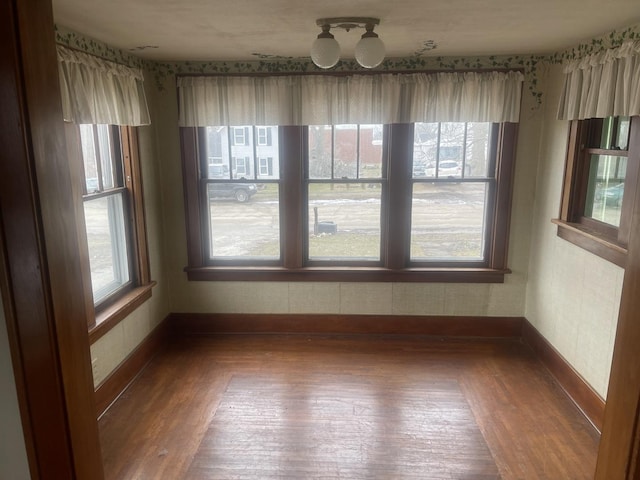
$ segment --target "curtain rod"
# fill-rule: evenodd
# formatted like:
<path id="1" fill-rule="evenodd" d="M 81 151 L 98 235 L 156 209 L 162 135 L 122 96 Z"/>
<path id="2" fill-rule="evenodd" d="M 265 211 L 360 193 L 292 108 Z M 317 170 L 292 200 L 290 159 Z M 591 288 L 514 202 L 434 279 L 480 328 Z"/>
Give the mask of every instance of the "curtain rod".
<path id="1" fill-rule="evenodd" d="M 176 72 L 176 77 L 246 77 L 301 76 L 334 76 L 339 77 L 353 75 L 369 75 L 390 74 L 394 75 L 401 74 L 411 74 L 422 73 L 426 74 L 449 73 L 477 73 L 498 72 L 502 73 L 511 72 L 516 72 L 525 73 L 525 67 L 519 67 L 515 68 L 482 68 L 460 69 L 397 70 L 371 70 L 361 71 L 357 70 L 349 71 L 337 71 L 329 72 L 325 71 L 311 72 L 306 71 L 304 72 L 263 72 L 231 73 L 220 73 L 216 72 L 206 73 L 180 73 Z"/>

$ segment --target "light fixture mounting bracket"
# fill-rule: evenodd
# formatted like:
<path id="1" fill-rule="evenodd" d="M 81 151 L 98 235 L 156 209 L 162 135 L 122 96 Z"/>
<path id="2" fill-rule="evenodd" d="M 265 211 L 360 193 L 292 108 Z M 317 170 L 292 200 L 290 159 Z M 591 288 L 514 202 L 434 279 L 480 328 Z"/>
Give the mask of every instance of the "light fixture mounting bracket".
<path id="1" fill-rule="evenodd" d="M 367 26 L 373 27 L 380 24 L 380 19 L 371 17 L 333 17 L 331 18 L 322 18 L 316 20 L 316 24 L 321 27 L 328 26 L 331 28 L 340 28 L 345 30 L 348 32 L 354 28 L 367 28 Z"/>

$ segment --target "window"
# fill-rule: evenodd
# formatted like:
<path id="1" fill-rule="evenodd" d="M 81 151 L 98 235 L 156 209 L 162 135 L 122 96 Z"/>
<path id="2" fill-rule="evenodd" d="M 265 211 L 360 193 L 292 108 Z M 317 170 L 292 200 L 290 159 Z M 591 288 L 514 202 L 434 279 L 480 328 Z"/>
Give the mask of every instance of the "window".
<path id="1" fill-rule="evenodd" d="M 233 145 L 238 146 L 243 146 L 248 145 L 247 140 L 249 128 L 247 127 L 232 127 L 233 137 Z"/>
<path id="2" fill-rule="evenodd" d="M 273 175 L 273 157 L 269 157 L 265 158 L 258 158 L 259 164 L 259 173 L 260 177 L 269 177 Z"/>
<path id="3" fill-rule="evenodd" d="M 373 145 L 373 130 L 382 130 L 382 125 L 325 125 L 321 126 L 309 126 L 306 132 L 309 146 L 305 164 L 305 190 L 308 224 L 306 239 L 307 251 L 306 259 L 308 265 L 347 263 L 356 264 L 361 262 L 381 265 L 382 207 L 383 173 L 382 145 Z"/>
<path id="4" fill-rule="evenodd" d="M 637 161 L 630 162 L 632 150 L 639 148 L 629 141 L 640 128 L 640 123 L 637 117 L 610 117 L 602 119 L 576 120 L 571 123 L 569 144 L 560 219 L 556 220 L 559 236 L 623 267 L 626 262 L 626 246 L 628 242 L 632 196 L 636 189 L 638 170 Z"/>
<path id="5" fill-rule="evenodd" d="M 495 160 L 491 153 L 493 124 L 488 123 L 420 123 L 415 126 L 419 140 L 413 145 L 412 218 L 410 258 L 412 262 L 426 265 L 435 263 L 452 264 L 474 262 L 483 263 L 489 254 L 486 250 L 490 236 L 488 229 L 491 199 L 496 187 Z"/>
<path id="6" fill-rule="evenodd" d="M 222 129 L 212 130 L 207 136 L 207 149 L 209 157 L 209 164 L 214 165 L 221 164 L 223 156 L 223 150 L 224 140 L 223 135 L 226 135 L 226 131 Z"/>
<path id="7" fill-rule="evenodd" d="M 134 128 L 84 124 L 78 126 L 80 152 L 82 159 L 83 199 L 86 233 L 93 299 L 97 313 L 108 309 L 126 295 L 134 291 L 138 286 L 150 284 L 145 231 L 142 207 L 142 188 L 138 161 L 135 132 Z"/>
<path id="8" fill-rule="evenodd" d="M 422 123 L 383 125 L 327 125 L 264 127 L 274 132 L 271 156 L 256 155 L 261 127 L 253 128 L 256 145 L 244 146 L 254 153 L 244 158 L 247 177 L 236 177 L 241 158 L 230 149 L 224 164 L 234 170 L 218 178 L 210 175 L 206 160 L 209 156 L 207 136 L 221 128 L 236 131 L 239 127 L 182 128 L 188 234 L 189 265 L 186 270 L 190 279 L 377 281 L 441 281 L 500 282 L 508 271 L 506 263 L 513 164 L 517 126 L 510 123 Z M 247 194 L 237 198 L 233 191 L 247 188 Z M 264 178 L 271 166 L 274 179 Z"/>
<path id="9" fill-rule="evenodd" d="M 236 157 L 233 157 L 233 166 L 236 178 L 240 177 L 244 177 L 249 174 L 250 170 L 250 157 L 244 157 L 240 158 Z"/>
<path id="10" fill-rule="evenodd" d="M 272 135 L 271 128 L 267 127 L 256 127 L 256 131 L 257 145 L 260 146 L 271 146 L 272 142 Z"/>
<path id="11" fill-rule="evenodd" d="M 280 213 L 279 202 L 280 180 L 278 176 L 278 150 L 271 150 L 274 156 L 260 158 L 256 156 L 264 147 L 250 144 L 237 146 L 227 139 L 235 140 L 237 136 L 228 137 L 226 132 L 253 131 L 251 127 L 207 127 L 200 130 L 200 143 L 199 158 L 207 158 L 211 155 L 212 137 L 219 137 L 223 140 L 220 151 L 223 156 L 220 164 L 212 166 L 200 162 L 195 170 L 201 182 L 195 187 L 206 206 L 201 212 L 206 228 L 202 236 L 206 246 L 203 253 L 207 263 L 248 265 L 253 263 L 261 265 L 272 265 L 280 260 Z M 256 127 L 257 131 L 270 131 L 274 128 L 277 136 L 278 127 Z M 256 184 L 257 179 L 256 170 L 260 178 L 260 185 Z M 251 140 L 252 136 L 246 134 L 245 139 Z M 256 161 L 259 168 L 254 167 Z M 259 195 L 260 201 L 255 200 Z"/>

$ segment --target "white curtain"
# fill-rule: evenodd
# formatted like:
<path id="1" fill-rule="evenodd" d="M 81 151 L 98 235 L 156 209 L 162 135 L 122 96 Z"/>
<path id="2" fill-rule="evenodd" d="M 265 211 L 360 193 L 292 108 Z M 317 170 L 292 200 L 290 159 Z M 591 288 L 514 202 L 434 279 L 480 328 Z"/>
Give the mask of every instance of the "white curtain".
<path id="1" fill-rule="evenodd" d="M 321 75 L 273 76 L 190 76 L 178 77 L 178 93 L 180 113 L 179 126 L 243 125 L 299 125 L 364 124 L 461 121 L 472 122 L 519 122 L 519 117 L 523 75 L 519 72 L 489 72 L 483 73 L 391 74 L 351 75 L 337 76 Z"/>
<path id="2" fill-rule="evenodd" d="M 78 124 L 106 124 L 135 126 L 151 124 L 143 85 L 143 75 L 141 70 L 101 59 L 97 57 L 58 46 L 57 49 L 60 81 L 64 120 Z"/>
<path id="3" fill-rule="evenodd" d="M 558 110 L 558 119 L 569 120 L 592 118 L 602 118 L 610 116 L 629 116 L 640 115 L 640 41 L 627 40 L 618 48 L 608 50 L 576 60 L 569 61 L 564 64 L 565 79 Z"/>

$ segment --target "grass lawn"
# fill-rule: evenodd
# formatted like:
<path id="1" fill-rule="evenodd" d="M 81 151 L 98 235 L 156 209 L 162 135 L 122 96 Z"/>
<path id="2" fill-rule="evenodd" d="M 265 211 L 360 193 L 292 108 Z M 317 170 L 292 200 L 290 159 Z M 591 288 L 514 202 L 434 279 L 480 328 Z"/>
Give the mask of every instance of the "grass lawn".
<path id="1" fill-rule="evenodd" d="M 378 236 L 361 233 L 338 232 L 337 234 L 312 236 L 309 239 L 309 250 L 311 258 L 329 258 L 378 259 L 380 254 L 380 240 Z M 445 258 L 476 259 L 481 256 L 481 246 L 477 235 L 460 233 L 452 234 L 436 233 L 432 234 L 422 234 L 412 239 L 411 250 L 413 258 Z M 279 243 L 274 241 L 257 245 L 249 252 L 247 256 L 279 256 Z"/>

